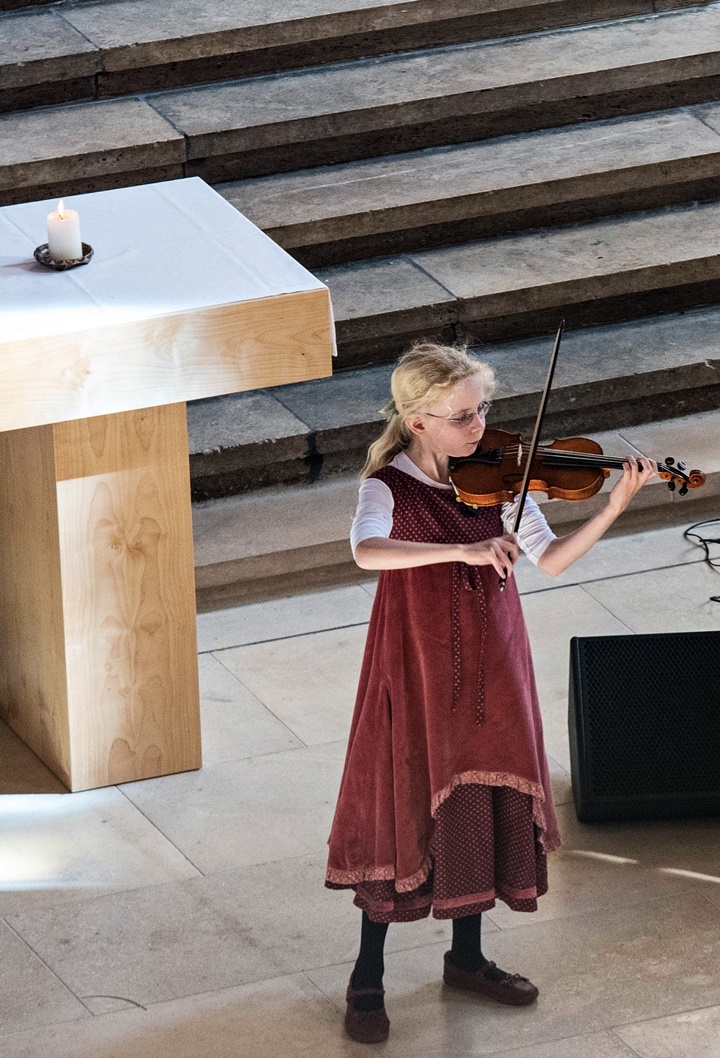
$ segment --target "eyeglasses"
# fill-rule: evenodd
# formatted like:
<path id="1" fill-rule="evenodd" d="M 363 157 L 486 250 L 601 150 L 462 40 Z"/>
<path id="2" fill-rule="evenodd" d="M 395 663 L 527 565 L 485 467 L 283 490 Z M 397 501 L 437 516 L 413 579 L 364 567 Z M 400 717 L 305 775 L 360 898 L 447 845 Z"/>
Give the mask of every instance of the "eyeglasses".
<path id="1" fill-rule="evenodd" d="M 466 427 L 473 423 L 476 415 L 483 420 L 492 406 L 492 402 L 484 401 L 479 404 L 476 412 L 468 412 L 458 417 L 439 416 L 428 412 L 424 413 L 432 417 L 441 418 L 460 427 Z"/>

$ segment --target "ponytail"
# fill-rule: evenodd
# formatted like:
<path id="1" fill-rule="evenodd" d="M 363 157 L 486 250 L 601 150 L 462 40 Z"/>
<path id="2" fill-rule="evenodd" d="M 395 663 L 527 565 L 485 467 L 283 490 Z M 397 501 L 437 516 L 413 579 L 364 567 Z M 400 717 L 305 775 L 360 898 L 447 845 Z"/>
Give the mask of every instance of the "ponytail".
<path id="1" fill-rule="evenodd" d="M 388 416 L 384 430 L 378 439 L 370 445 L 365 463 L 360 474 L 361 478 L 367 477 L 380 468 L 391 462 L 394 457 L 408 446 L 412 436 L 395 406 L 393 400 L 380 411 Z"/>

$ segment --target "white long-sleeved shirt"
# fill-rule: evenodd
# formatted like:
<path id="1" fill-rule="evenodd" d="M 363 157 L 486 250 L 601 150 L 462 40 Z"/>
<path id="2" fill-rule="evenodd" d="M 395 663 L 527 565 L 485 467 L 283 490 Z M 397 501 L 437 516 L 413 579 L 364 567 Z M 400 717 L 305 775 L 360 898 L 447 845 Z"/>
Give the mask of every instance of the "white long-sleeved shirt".
<path id="1" fill-rule="evenodd" d="M 366 478 L 360 485 L 358 505 L 352 524 L 350 538 L 353 555 L 358 544 L 363 540 L 376 537 L 389 538 L 392 529 L 394 500 L 390 488 L 377 478 Z M 517 535 L 521 548 L 536 566 L 549 543 L 556 538 L 536 502 L 528 494 Z M 389 465 L 427 484 L 440 489 L 452 489 L 452 485 L 445 485 L 433 480 L 418 467 L 405 452 L 399 452 Z M 519 496 L 511 503 L 501 504 L 501 516 L 505 532 L 512 532 Z"/>

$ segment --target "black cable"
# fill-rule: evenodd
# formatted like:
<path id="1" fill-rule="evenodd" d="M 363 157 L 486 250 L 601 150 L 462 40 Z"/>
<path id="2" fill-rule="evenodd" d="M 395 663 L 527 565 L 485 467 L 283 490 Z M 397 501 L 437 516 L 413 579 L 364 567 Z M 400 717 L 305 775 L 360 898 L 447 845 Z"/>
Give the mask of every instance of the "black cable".
<path id="1" fill-rule="evenodd" d="M 683 536 L 698 546 L 702 546 L 705 553 L 704 561 L 713 569 L 717 572 L 720 572 L 720 555 L 714 558 L 710 554 L 709 544 L 720 544 L 720 536 L 716 537 L 705 537 L 700 534 L 692 532 L 696 528 L 715 524 L 720 526 L 720 518 L 716 518 L 696 523 L 685 530 Z M 716 596 L 710 596 L 710 601 L 720 602 L 720 595 Z"/>

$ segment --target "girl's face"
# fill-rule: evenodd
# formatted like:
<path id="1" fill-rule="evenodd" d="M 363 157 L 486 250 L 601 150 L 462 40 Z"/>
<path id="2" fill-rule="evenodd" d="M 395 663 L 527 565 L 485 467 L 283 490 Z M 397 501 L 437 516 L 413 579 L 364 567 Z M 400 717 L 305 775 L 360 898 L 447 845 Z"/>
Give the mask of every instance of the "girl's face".
<path id="1" fill-rule="evenodd" d="M 480 380 L 476 377 L 470 377 L 452 387 L 425 412 L 409 418 L 408 423 L 413 432 L 424 437 L 434 449 L 450 457 L 468 456 L 477 446 L 485 430 L 485 400 Z"/>

